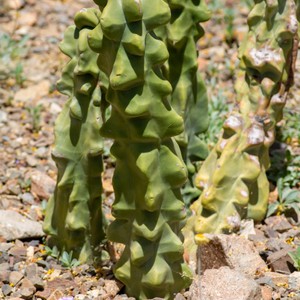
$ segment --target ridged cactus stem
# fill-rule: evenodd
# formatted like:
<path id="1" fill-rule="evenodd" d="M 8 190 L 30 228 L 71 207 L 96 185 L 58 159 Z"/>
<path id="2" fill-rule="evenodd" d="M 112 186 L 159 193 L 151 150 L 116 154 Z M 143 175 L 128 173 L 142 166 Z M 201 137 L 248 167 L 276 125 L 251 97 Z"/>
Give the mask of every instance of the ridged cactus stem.
<path id="1" fill-rule="evenodd" d="M 69 96 L 68 100 L 56 121 L 55 130 L 55 147 L 53 151 L 53 157 L 58 169 L 58 177 L 55 192 L 48 203 L 44 225 L 44 231 L 52 237 L 48 243 L 52 246 L 57 246 L 60 251 L 73 252 L 73 256 L 77 258 L 82 262 L 90 262 L 97 256 L 102 255 L 96 249 L 104 238 L 103 222 L 101 204 L 102 185 L 101 180 L 101 174 L 103 170 L 102 156 L 103 148 L 103 141 L 99 133 L 102 122 L 100 110 L 101 98 L 101 92 L 99 86 L 99 69 L 97 63 L 98 55 L 91 50 L 88 44 L 87 37 L 92 28 L 99 24 L 98 9 L 84 9 L 75 16 L 75 26 L 71 26 L 66 30 L 64 39 L 60 46 L 61 50 L 71 59 L 64 68 L 62 77 L 58 84 L 58 88 L 60 92 Z"/>
<path id="2" fill-rule="evenodd" d="M 115 276 L 126 285 L 128 295 L 141 299 L 150 299 L 154 297 L 161 297 L 165 299 L 174 299 L 174 293 L 188 286 L 190 282 L 190 272 L 183 260 L 183 250 L 181 230 L 185 216 L 184 206 L 179 189 L 186 181 L 187 171 L 181 158 L 179 148 L 172 137 L 180 134 L 183 130 L 183 120 L 170 106 L 167 99 L 172 90 L 170 83 L 164 79 L 161 70 L 164 63 L 168 58 L 168 52 L 164 43 L 153 34 L 154 29 L 167 23 L 170 18 L 170 9 L 164 0 L 109 0 L 102 12 L 99 25 L 90 33 L 90 44 L 94 50 L 99 52 L 99 68 L 110 78 L 106 99 L 112 106 L 111 116 L 104 124 L 101 130 L 103 136 L 115 139 L 111 151 L 116 158 L 116 167 L 113 179 L 115 194 L 115 201 L 113 205 L 113 215 L 115 219 L 109 227 L 107 234 L 109 239 L 125 245 L 124 251 L 114 270 Z"/>
<path id="3" fill-rule="evenodd" d="M 238 109 L 231 113 L 224 124 L 222 136 L 202 167 L 196 179 L 196 183 L 203 191 L 199 199 L 191 206 L 195 214 L 188 222 L 192 225 L 197 239 L 201 239 L 201 233 L 210 232 L 231 232 L 238 228 L 242 218 L 251 218 L 258 222 L 264 218 L 268 204 L 269 184 L 265 173 L 269 165 L 269 149 L 275 139 L 275 125 L 282 117 L 282 111 L 287 99 L 288 90 L 292 84 L 294 68 L 298 46 L 296 8 L 294 0 L 280 1 L 273 1 L 261 0 L 256 2 L 249 15 L 248 20 L 249 31 L 239 51 L 240 65 L 240 73 L 236 85 L 238 104 Z"/>
<path id="4" fill-rule="evenodd" d="M 194 1 L 190 0 L 185 1 L 177 0 L 168 1 L 171 11 L 171 22 L 157 30 L 157 34 L 166 42 L 169 54 L 169 58 L 167 66 L 167 77 L 171 84 L 173 89 L 171 96 L 171 104 L 174 109 L 184 120 L 185 128 L 184 132 L 175 138 L 181 149 L 182 154 L 187 165 L 191 184 L 187 184 L 184 192 L 187 193 L 187 201 L 196 196 L 199 196 L 198 189 L 193 189 L 193 176 L 197 170 L 197 162 L 204 160 L 208 154 L 207 146 L 199 136 L 207 130 L 208 124 L 208 99 L 205 84 L 198 71 L 197 56 L 198 56 L 197 45 L 198 40 L 204 35 L 204 31 L 199 22 L 206 22 L 210 17 L 210 12 L 203 0 Z"/>

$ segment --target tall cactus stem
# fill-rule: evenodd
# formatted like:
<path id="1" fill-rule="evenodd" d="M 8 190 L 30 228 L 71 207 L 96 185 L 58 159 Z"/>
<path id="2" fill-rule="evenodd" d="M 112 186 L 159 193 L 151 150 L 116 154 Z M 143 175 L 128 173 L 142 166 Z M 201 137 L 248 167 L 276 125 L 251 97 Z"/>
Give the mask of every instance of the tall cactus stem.
<path id="1" fill-rule="evenodd" d="M 162 66 L 168 58 L 168 52 L 164 43 L 155 36 L 153 29 L 166 24 L 170 18 L 170 9 L 164 0 L 109 0 L 102 12 L 100 24 L 92 31 L 89 38 L 93 49 L 99 52 L 99 67 L 109 79 L 109 84 L 106 99 L 112 106 L 111 116 L 104 122 L 101 132 L 103 136 L 115 139 L 111 151 L 116 158 L 116 167 L 113 179 L 115 194 L 115 201 L 113 205 L 113 215 L 115 219 L 109 227 L 107 234 L 109 239 L 126 245 L 124 251 L 114 270 L 115 276 L 126 285 L 128 295 L 141 299 L 160 297 L 173 300 L 174 294 L 190 284 L 190 272 L 183 260 L 183 250 L 181 230 L 185 216 L 184 206 L 179 189 L 187 180 L 187 171 L 181 158 L 179 148 L 172 137 L 180 134 L 183 130 L 183 120 L 171 107 L 168 101 L 172 88 L 169 82 L 162 75 Z"/>
<path id="2" fill-rule="evenodd" d="M 58 83 L 58 89 L 61 93 L 66 94 L 69 98 L 62 111 L 56 120 L 55 131 L 55 147 L 52 154 L 58 169 L 58 175 L 56 188 L 54 194 L 50 199 L 47 207 L 44 225 L 44 231 L 50 235 L 49 245 L 57 246 L 60 251 L 73 252 L 73 256 L 77 258 L 82 262 L 90 262 L 102 254 L 96 249 L 104 238 L 104 221 L 102 216 L 101 201 L 102 188 L 101 175 L 103 168 L 102 158 L 103 146 L 103 141 L 99 133 L 102 122 L 100 110 L 101 98 L 101 92 L 99 86 L 99 69 L 97 63 L 98 55 L 90 49 L 87 37 L 93 27 L 97 26 L 99 22 L 98 9 L 82 9 L 75 17 L 75 26 L 71 26 L 66 30 L 64 39 L 60 46 L 62 52 L 69 56 L 70 60 L 64 68 L 61 80 Z"/>
<path id="3" fill-rule="evenodd" d="M 210 17 L 210 12 L 203 0 L 194 1 L 190 0 L 185 1 L 171 0 L 168 2 L 171 9 L 171 22 L 157 30 L 158 35 L 166 42 L 169 54 L 169 59 L 167 65 L 166 75 L 172 86 L 173 90 L 171 96 L 171 105 L 184 120 L 185 129 L 184 132 L 177 136 L 175 138 L 180 147 L 184 159 L 187 165 L 189 173 L 189 180 L 183 192 L 186 194 L 185 201 L 189 202 L 193 198 L 199 196 L 199 190 L 193 187 L 193 178 L 197 170 L 197 163 L 203 160 L 207 157 L 208 153 L 207 145 L 199 136 L 206 131 L 208 126 L 208 100 L 205 84 L 198 70 L 197 57 L 198 53 L 197 48 L 197 41 L 204 35 L 204 31 L 199 22 L 206 22 Z"/>
<path id="4" fill-rule="evenodd" d="M 276 123 L 281 120 L 283 108 L 287 100 L 288 91 L 293 81 L 294 66 L 298 47 L 296 8 L 294 0 L 278 1 L 257 0 L 248 17 L 249 32 L 239 50 L 240 66 L 240 72 L 236 84 L 236 89 L 238 102 L 237 109 L 229 115 L 223 126 L 223 132 L 217 144 L 201 168 L 196 179 L 196 183 L 203 191 L 199 199 L 191 207 L 195 214 L 189 221 L 192 226 L 197 239 L 201 241 L 201 233 L 210 232 L 231 232 L 239 228 L 241 218 L 250 218 L 260 222 L 265 216 L 268 202 L 269 186 L 266 174 L 269 164 L 269 149 L 274 141 Z"/>

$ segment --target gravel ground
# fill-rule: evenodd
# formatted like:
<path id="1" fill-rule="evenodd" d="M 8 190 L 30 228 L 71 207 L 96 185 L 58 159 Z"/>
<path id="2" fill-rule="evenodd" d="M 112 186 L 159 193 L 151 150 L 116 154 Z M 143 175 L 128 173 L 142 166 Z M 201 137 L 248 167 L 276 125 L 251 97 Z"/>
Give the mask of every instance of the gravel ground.
<path id="1" fill-rule="evenodd" d="M 21 42 L 14 46 L 17 50 L 16 60 L 6 59 L 0 61 L 0 299 L 48 299 L 52 300 L 91 299 L 127 299 L 123 285 L 114 279 L 111 269 L 112 261 L 100 270 L 88 265 L 75 266 L 71 264 L 67 265 L 56 259 L 56 254 L 45 247 L 45 238 L 41 229 L 46 202 L 54 189 L 56 177 L 56 167 L 50 155 L 54 139 L 53 134 L 53 124 L 66 99 L 55 90 L 55 85 L 60 75 L 60 71 L 67 60 L 65 56 L 59 52 L 58 44 L 62 39 L 65 28 L 72 23 L 73 15 L 82 8 L 92 6 L 92 1 L 17 0 L 0 0 L 0 60 L 2 53 L 1 42 L 5 41 L 4 35 Z M 254 245 L 255 253 L 265 261 L 267 267 L 251 275 L 251 280 L 255 281 L 264 300 L 281 299 L 300 299 L 300 274 L 293 266 L 291 259 L 287 253 L 295 250 L 300 243 L 300 233 L 299 224 L 295 219 L 276 216 L 268 218 L 263 224 L 254 225 L 249 220 L 238 235 L 246 237 Z M 230 107 L 235 99 L 233 88 L 234 82 L 234 72 L 237 66 L 237 47 L 242 39 L 247 28 L 245 24 L 248 9 L 245 5 L 239 4 L 234 8 L 234 29 L 229 42 L 224 21 L 224 9 L 216 10 L 211 21 L 205 25 L 206 35 L 199 43 L 200 55 L 198 60 L 199 68 L 209 85 L 208 91 L 211 98 L 223 99 L 223 105 Z M 109 208 L 114 198 L 111 182 L 113 164 L 107 155 L 105 162 L 106 168 L 103 180 L 106 214 L 110 219 Z M 297 73 L 289 107 L 293 109 L 299 101 L 300 73 Z M 173 297 L 176 299 L 196 299 L 193 287 Z M 295 153 L 300 153 L 298 141 L 293 139 L 288 147 Z M 278 196 L 275 188 L 271 193 L 270 202 Z M 221 266 L 236 268 L 227 261 L 222 261 Z M 227 9 L 233 1 L 227 1 Z M 231 300 L 248 299 L 240 297 Z M 228 300 L 221 296 L 220 300 Z M 206 277 L 202 277 L 204 283 Z"/>

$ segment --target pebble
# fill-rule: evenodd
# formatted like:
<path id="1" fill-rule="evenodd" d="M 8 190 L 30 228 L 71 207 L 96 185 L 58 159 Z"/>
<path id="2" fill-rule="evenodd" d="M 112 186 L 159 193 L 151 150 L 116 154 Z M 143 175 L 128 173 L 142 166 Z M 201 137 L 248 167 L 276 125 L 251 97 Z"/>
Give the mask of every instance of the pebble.
<path id="1" fill-rule="evenodd" d="M 14 10 L 17 10 L 21 8 L 25 5 L 25 0 L 5 0 L 4 2 L 4 6 Z"/>
<path id="2" fill-rule="evenodd" d="M 32 299 L 33 296 L 35 292 L 35 290 L 27 288 L 21 288 L 20 291 L 21 297 L 24 299 Z"/>
<path id="3" fill-rule="evenodd" d="M 21 200 L 22 200 L 24 204 L 28 204 L 30 205 L 34 204 L 34 198 L 32 194 L 30 193 L 25 193 L 21 195 Z"/>
<path id="4" fill-rule="evenodd" d="M 23 258 L 25 258 L 27 254 L 27 248 L 23 246 L 20 246 L 16 245 L 14 246 L 9 250 L 9 254 L 13 256 L 25 257 Z"/>
<path id="5" fill-rule="evenodd" d="M 289 275 L 289 286 L 292 290 L 293 289 L 297 291 L 300 291 L 300 271 L 296 271 Z"/>
<path id="6" fill-rule="evenodd" d="M 7 240 L 14 240 L 20 238 L 24 238 L 41 237 L 45 235 L 42 229 L 42 225 L 38 222 L 30 220 L 27 218 L 12 210 L 0 210 L 0 237 L 1 235 Z M 14 246 L 10 251 L 24 251 L 26 257 L 26 249 L 17 249 L 16 250 Z M 20 255 L 22 254 L 17 254 Z"/>
<path id="7" fill-rule="evenodd" d="M 34 157 L 30 155 L 27 155 L 26 157 L 26 161 L 29 166 L 33 167 L 37 166 L 38 162 L 38 160 Z"/>
<path id="8" fill-rule="evenodd" d="M 27 265 L 25 269 L 25 274 L 27 277 L 27 278 L 31 279 L 37 276 L 38 276 L 38 268 L 37 264 L 33 263 L 32 263 L 28 265 Z"/>
<path id="9" fill-rule="evenodd" d="M 87 296 L 88 295 L 94 298 L 98 297 L 100 293 L 100 290 L 96 289 L 92 290 L 91 290 L 87 292 Z"/>
<path id="10" fill-rule="evenodd" d="M 295 267 L 293 266 L 293 262 L 291 258 L 288 254 L 288 252 L 293 251 L 293 248 L 289 247 L 291 248 L 286 248 L 275 252 L 269 255 L 267 259 L 267 261 L 269 265 L 273 271 L 282 273 L 289 274 L 295 270 Z"/>
<path id="11" fill-rule="evenodd" d="M 14 244 L 12 243 L 0 243 L 0 252 L 6 252 L 14 246 Z"/>
<path id="12" fill-rule="evenodd" d="M 39 148 L 35 151 L 35 155 L 39 158 L 44 158 L 46 157 L 48 153 L 48 149 L 45 147 L 41 147 Z"/>
<path id="13" fill-rule="evenodd" d="M 22 273 L 16 271 L 12 271 L 9 276 L 9 280 L 10 284 L 13 284 L 14 286 L 20 282 L 24 276 Z"/>
<path id="14" fill-rule="evenodd" d="M 0 123 L 6 123 L 8 119 L 7 117 L 7 113 L 4 111 L 0 111 Z"/>
<path id="15" fill-rule="evenodd" d="M 12 287 L 8 284 L 4 284 L 1 289 L 4 296 L 8 296 L 12 291 Z"/>
<path id="16" fill-rule="evenodd" d="M 10 264 L 6 262 L 5 263 L 1 263 L 0 266 L 0 272 L 6 271 L 10 269 Z"/>

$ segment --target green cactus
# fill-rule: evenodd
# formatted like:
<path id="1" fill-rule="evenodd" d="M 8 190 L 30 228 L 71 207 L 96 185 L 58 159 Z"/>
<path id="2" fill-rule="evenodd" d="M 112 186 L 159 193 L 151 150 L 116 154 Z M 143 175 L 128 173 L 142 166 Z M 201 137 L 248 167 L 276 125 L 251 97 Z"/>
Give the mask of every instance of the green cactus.
<path id="1" fill-rule="evenodd" d="M 173 90 L 171 97 L 171 105 L 184 120 L 185 128 L 184 132 L 175 138 L 181 149 L 182 154 L 187 165 L 189 173 L 189 180 L 183 191 L 186 203 L 190 203 L 191 198 L 197 198 L 199 195 L 199 190 L 193 187 L 193 177 L 197 170 L 196 163 L 207 158 L 208 152 L 207 145 L 201 140 L 200 135 L 206 131 L 208 126 L 208 102 L 205 84 L 198 71 L 196 42 L 204 35 L 204 31 L 199 23 L 207 21 L 210 17 L 210 12 L 203 0 L 194 1 L 190 0 L 185 1 L 177 0 L 168 1 L 171 11 L 171 22 L 164 27 L 159 28 L 156 32 L 166 43 L 170 57 L 167 66 L 166 75 L 172 86 Z"/>
<path id="2" fill-rule="evenodd" d="M 241 218 L 250 218 L 260 222 L 264 217 L 267 210 L 269 187 L 265 172 L 269 165 L 269 149 L 274 141 L 276 124 L 282 117 L 282 110 L 286 101 L 288 91 L 293 81 L 293 73 L 298 44 L 295 0 L 277 1 L 257 0 L 248 17 L 249 32 L 239 50 L 240 66 L 240 73 L 236 85 L 238 104 L 238 110 L 233 112 L 224 123 L 222 136 L 200 170 L 195 182 L 203 191 L 199 199 L 190 208 L 196 213 L 189 221 L 188 226 L 192 226 L 197 240 L 201 240 L 201 233 L 208 232 L 231 232 L 238 228 Z"/>
<path id="3" fill-rule="evenodd" d="M 101 91 L 99 87 L 99 69 L 97 63 L 98 55 L 91 50 L 88 44 L 87 37 L 91 30 L 99 23 L 98 10 L 93 8 L 81 10 L 75 17 L 75 26 L 71 26 L 66 30 L 64 39 L 60 46 L 62 52 L 71 58 L 63 70 L 62 78 L 58 83 L 58 88 L 61 93 L 66 94 L 69 98 L 58 118 L 55 127 L 55 135 L 56 141 L 53 156 L 58 169 L 58 177 L 55 192 L 48 203 L 44 225 L 44 231 L 51 236 L 49 244 L 57 246 L 60 251 L 73 251 L 73 255 L 82 262 L 90 261 L 101 254 L 96 248 L 104 238 L 104 234 L 101 201 L 102 188 L 101 181 L 101 174 L 103 170 L 102 156 L 103 146 L 103 141 L 99 133 L 102 122 L 100 110 L 101 100 Z"/>
<path id="4" fill-rule="evenodd" d="M 113 205 L 113 215 L 115 219 L 108 228 L 107 235 L 110 240 L 125 244 L 125 249 L 114 270 L 115 276 L 126 285 L 128 294 L 139 299 L 147 299 L 161 296 L 165 299 L 173 299 L 173 294 L 189 285 L 191 279 L 190 269 L 183 263 L 183 250 L 181 230 L 185 216 L 184 206 L 180 193 L 180 188 L 186 181 L 187 171 L 180 155 L 180 149 L 172 137 L 180 134 L 183 130 L 183 120 L 170 106 L 167 99 L 172 90 L 170 83 L 162 75 L 162 66 L 168 58 L 168 51 L 163 42 L 157 38 L 152 30 L 165 24 L 170 20 L 170 9 L 164 0 L 109 0 L 102 12 L 99 25 L 88 35 L 92 49 L 100 53 L 98 61 L 99 67 L 109 79 L 109 84 L 106 99 L 112 106 L 111 117 L 104 123 L 101 132 L 103 136 L 115 139 L 111 151 L 116 158 L 116 167 L 113 179 L 115 194 L 115 201 Z"/>

